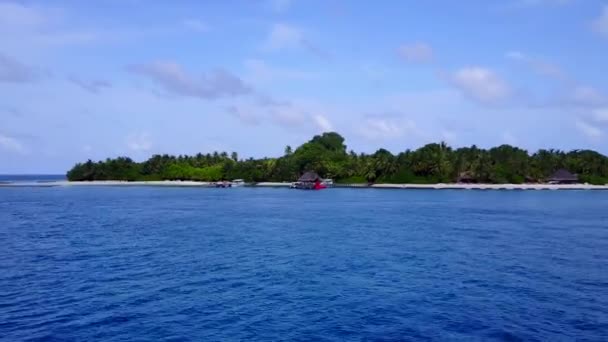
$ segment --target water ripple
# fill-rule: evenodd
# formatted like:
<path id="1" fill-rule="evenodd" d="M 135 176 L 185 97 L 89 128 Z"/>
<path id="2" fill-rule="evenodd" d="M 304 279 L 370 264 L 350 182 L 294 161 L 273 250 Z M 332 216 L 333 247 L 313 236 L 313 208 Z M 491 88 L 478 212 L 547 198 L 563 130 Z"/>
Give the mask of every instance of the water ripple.
<path id="1" fill-rule="evenodd" d="M 604 271 L 608 256 L 608 195 L 598 192 L 506 192 L 332 190 L 323 192 L 253 189 L 98 188 L 0 189 L 0 269 L 0 338 L 8 341 L 89 340 L 118 341 L 134 340 L 193 341 L 258 340 L 332 341 L 359 340 L 387 341 L 404 340 L 521 341 L 608 340 L 608 272 Z"/>

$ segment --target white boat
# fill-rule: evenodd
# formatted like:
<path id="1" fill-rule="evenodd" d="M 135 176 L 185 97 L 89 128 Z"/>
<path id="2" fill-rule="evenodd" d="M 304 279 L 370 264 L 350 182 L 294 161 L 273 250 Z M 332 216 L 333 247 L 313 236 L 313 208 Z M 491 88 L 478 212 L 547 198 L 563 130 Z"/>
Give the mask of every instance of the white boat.
<path id="1" fill-rule="evenodd" d="M 334 183 L 332 179 L 323 179 L 322 181 L 322 185 L 323 184 L 327 187 L 333 187 Z"/>
<path id="2" fill-rule="evenodd" d="M 245 183 L 243 179 L 236 179 L 234 180 L 233 180 L 231 184 L 233 188 L 234 187 L 241 187 L 245 185 Z"/>

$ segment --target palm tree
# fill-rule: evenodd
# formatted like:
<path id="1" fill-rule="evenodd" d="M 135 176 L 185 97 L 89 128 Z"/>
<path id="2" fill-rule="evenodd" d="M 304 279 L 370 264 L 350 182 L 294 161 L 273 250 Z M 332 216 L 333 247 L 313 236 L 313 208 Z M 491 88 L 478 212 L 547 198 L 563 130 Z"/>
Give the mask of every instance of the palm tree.
<path id="1" fill-rule="evenodd" d="M 377 176 L 376 171 L 376 166 L 375 166 L 373 161 L 372 160 L 368 160 L 365 167 L 365 173 L 364 177 L 368 182 L 372 183 L 376 180 Z"/>

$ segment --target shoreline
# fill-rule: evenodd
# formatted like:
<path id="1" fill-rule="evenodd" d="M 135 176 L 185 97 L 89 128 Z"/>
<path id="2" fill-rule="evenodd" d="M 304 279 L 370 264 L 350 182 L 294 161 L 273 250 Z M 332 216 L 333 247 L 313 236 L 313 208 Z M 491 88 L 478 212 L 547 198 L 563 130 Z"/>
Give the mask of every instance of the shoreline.
<path id="1" fill-rule="evenodd" d="M 335 184 L 334 188 L 373 189 L 408 189 L 413 190 L 417 189 L 442 190 L 608 190 L 608 185 L 572 184 L 480 184 L 444 183 L 439 184 Z M 164 187 L 196 187 L 215 188 L 214 183 L 208 182 L 184 181 L 97 181 L 81 182 L 59 181 L 29 182 L 0 183 L 0 188 L 5 187 L 68 187 L 105 186 L 134 187 L 141 186 Z M 245 185 L 249 187 L 276 188 L 289 188 L 292 183 L 284 182 L 263 182 L 259 183 Z"/>

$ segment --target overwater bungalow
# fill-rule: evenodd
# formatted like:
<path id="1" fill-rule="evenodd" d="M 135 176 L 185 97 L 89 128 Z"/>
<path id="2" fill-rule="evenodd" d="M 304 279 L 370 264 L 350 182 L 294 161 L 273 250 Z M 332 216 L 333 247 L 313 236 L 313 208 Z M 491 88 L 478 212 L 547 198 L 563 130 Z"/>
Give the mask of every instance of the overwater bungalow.
<path id="1" fill-rule="evenodd" d="M 322 180 L 316 172 L 309 171 L 304 173 L 293 186 L 297 189 L 314 190 L 318 190 L 326 188 L 326 185 L 323 184 Z"/>
<path id="2" fill-rule="evenodd" d="M 547 180 L 548 183 L 553 184 L 574 184 L 579 183 L 579 179 L 577 175 L 572 173 L 565 169 L 559 169 L 549 178 Z"/>

